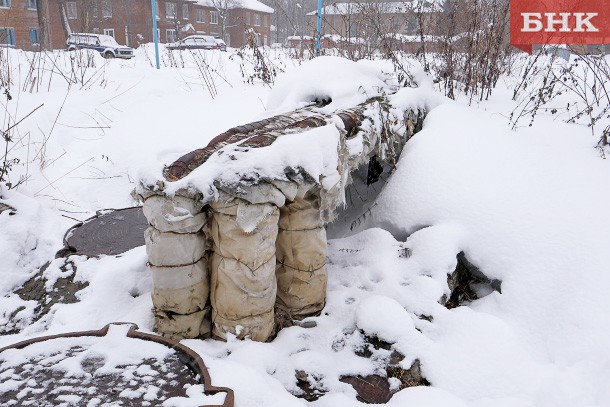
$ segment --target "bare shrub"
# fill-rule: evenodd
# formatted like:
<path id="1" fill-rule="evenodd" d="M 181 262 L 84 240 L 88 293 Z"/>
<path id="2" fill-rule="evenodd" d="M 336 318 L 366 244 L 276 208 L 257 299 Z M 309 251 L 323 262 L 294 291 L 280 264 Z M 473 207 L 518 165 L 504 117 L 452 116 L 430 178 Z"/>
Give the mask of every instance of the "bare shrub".
<path id="1" fill-rule="evenodd" d="M 14 167 L 20 164 L 21 160 L 17 157 L 11 154 L 16 142 L 22 140 L 15 140 L 14 132 L 18 125 L 44 105 L 41 104 L 26 115 L 20 119 L 11 122 L 11 116 L 5 106 L 6 113 L 5 118 L 6 121 L 4 129 L 0 130 L 1 138 L 4 142 L 4 150 L 0 159 L 0 197 L 4 187 L 10 190 L 16 188 L 27 180 L 27 173 L 18 177 L 17 181 L 12 181 L 10 175 Z M 5 92 L 6 100 L 7 104 L 10 100 L 7 92 Z"/>
<path id="2" fill-rule="evenodd" d="M 283 72 L 284 69 L 272 61 L 266 49 L 257 45 L 255 32 L 250 31 L 245 45 L 238 49 L 236 53 L 229 58 L 233 59 L 235 57 L 240 58 L 240 70 L 243 78 L 246 83 L 253 84 L 260 81 L 271 87 L 274 83 L 278 72 Z"/>
<path id="3" fill-rule="evenodd" d="M 432 50 L 423 48 L 418 56 L 430 71 L 439 87 L 448 97 L 455 99 L 457 91 L 469 96 L 470 103 L 475 99 L 484 100 L 490 96 L 500 77 L 508 68 L 508 63 L 512 50 L 508 43 L 509 17 L 509 0 L 463 1 L 454 0 L 446 2 L 444 13 L 438 25 L 441 29 Z M 427 43 L 423 39 L 425 32 L 420 32 L 423 46 Z"/>
<path id="4" fill-rule="evenodd" d="M 601 155 L 605 156 L 604 150 L 608 146 L 610 131 L 610 126 L 606 127 L 600 134 L 596 133 L 596 125 L 605 119 L 610 119 L 610 65 L 607 58 L 603 56 L 584 54 L 577 54 L 568 63 L 554 55 L 546 56 L 544 47 L 524 66 L 520 82 L 516 87 L 513 94 L 513 99 L 519 103 L 510 115 L 511 126 L 515 128 L 523 119 L 528 118 L 528 125 L 532 126 L 539 113 L 548 113 L 559 116 L 567 123 L 575 123 L 585 125 L 590 128 L 591 134 L 600 137 L 597 146 Z"/>

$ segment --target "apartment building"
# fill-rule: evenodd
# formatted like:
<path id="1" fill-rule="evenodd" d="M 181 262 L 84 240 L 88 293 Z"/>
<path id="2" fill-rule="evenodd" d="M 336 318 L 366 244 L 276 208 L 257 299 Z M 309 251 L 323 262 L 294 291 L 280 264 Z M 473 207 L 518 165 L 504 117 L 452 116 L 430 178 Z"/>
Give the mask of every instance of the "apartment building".
<path id="1" fill-rule="evenodd" d="M 258 45 L 267 45 L 270 40 L 271 17 L 273 9 L 256 0 L 156 0 L 156 21 L 160 42 L 171 42 L 196 33 L 211 35 L 224 39 L 229 46 L 240 47 L 248 41 L 249 36 L 253 36 Z M 80 32 L 106 34 L 112 36 L 120 43 L 134 47 L 153 41 L 152 4 L 150 0 L 44 0 L 44 17 L 49 23 L 49 35 L 51 47 L 56 49 L 64 47 L 69 32 Z M 28 50 L 39 50 L 41 37 L 36 0 L 0 0 L 0 45 Z"/>
<path id="2" fill-rule="evenodd" d="M 28 50 L 39 50 L 40 35 L 36 3 L 36 0 L 0 0 L 0 45 Z"/>

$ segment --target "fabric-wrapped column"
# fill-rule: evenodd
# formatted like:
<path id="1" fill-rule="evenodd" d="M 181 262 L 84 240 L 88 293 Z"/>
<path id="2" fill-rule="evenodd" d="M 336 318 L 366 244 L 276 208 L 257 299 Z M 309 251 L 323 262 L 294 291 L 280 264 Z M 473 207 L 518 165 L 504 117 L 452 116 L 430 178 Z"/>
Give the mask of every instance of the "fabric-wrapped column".
<path id="1" fill-rule="evenodd" d="M 276 305 L 278 313 L 287 318 L 299 320 L 307 316 L 319 313 L 323 308 L 325 304 L 327 281 L 326 261 L 327 243 L 326 234 L 320 214 L 320 197 L 309 193 L 303 198 L 298 197 L 280 209 L 279 231 L 276 246 L 277 265 L 276 274 L 278 282 L 278 289 Z"/>
<path id="2" fill-rule="evenodd" d="M 274 304 L 276 295 L 275 258 L 275 243 L 277 235 L 279 211 L 274 204 L 251 204 L 241 199 L 226 197 L 218 201 L 210 203 L 212 210 L 210 231 L 213 242 L 213 249 L 211 260 L 211 295 L 213 335 L 225 340 L 227 333 L 233 333 L 239 338 L 248 338 L 258 341 L 265 341 L 273 334 L 274 322 Z"/>
<path id="3" fill-rule="evenodd" d="M 202 229 L 208 218 L 202 210 L 202 205 L 189 198 L 179 197 L 152 196 L 145 200 L 143 210 L 151 226 L 145 232 L 146 247 L 153 280 L 152 296 L 155 319 L 155 331 L 177 340 L 185 338 L 209 337 L 211 332 L 208 300 L 209 296 L 209 278 L 206 239 Z"/>

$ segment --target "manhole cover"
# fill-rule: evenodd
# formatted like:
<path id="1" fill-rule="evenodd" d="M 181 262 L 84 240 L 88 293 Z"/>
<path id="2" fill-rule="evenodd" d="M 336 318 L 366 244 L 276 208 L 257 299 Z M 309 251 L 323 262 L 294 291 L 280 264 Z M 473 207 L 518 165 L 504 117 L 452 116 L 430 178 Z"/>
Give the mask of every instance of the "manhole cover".
<path id="1" fill-rule="evenodd" d="M 149 226 L 140 206 L 122 209 L 105 211 L 75 226 L 68 231 L 64 239 L 65 249 L 58 253 L 58 257 L 74 254 L 92 257 L 102 255 L 118 255 L 134 248 L 145 244 L 144 237 L 144 231 Z"/>
<path id="2" fill-rule="evenodd" d="M 190 349 L 174 341 L 154 335 L 137 332 L 135 324 L 111 324 L 98 331 L 76 332 L 33 339 L 0 349 L 0 398 L 3 406 L 93 406 L 112 405 L 139 406 L 172 405 L 189 406 L 233 406 L 234 397 L 231 389 L 211 386 L 209 374 L 202 359 Z"/>

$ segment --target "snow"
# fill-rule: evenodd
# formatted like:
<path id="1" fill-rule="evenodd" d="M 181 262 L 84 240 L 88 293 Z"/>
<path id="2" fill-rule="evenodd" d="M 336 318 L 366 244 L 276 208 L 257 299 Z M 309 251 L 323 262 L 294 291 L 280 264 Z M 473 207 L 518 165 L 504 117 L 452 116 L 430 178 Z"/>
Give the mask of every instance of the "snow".
<path id="1" fill-rule="evenodd" d="M 412 321 L 406 310 L 395 300 L 386 296 L 371 296 L 363 300 L 356 311 L 356 326 L 369 336 L 375 337 L 389 343 L 396 343 L 406 336 L 415 329 Z"/>
<path id="2" fill-rule="evenodd" d="M 206 7 L 216 8 L 221 9 L 225 7 L 229 9 L 242 9 L 256 11 L 270 14 L 274 12 L 274 9 L 256 0 L 232 0 L 228 1 L 206 0 L 197 0 L 196 4 Z"/>
<path id="3" fill-rule="evenodd" d="M 326 110 L 331 112 L 337 109 L 347 108 L 363 102 L 372 97 L 378 96 L 384 93 L 389 93 L 396 88 L 396 84 L 391 82 L 389 73 L 392 72 L 392 66 L 374 61 L 363 61 L 354 62 L 342 58 L 330 56 L 324 56 L 306 62 L 296 69 L 280 78 L 270 93 L 268 100 L 268 109 L 273 113 L 283 113 L 306 105 L 316 100 L 332 100 Z"/>
<path id="4" fill-rule="evenodd" d="M 328 302 L 321 316 L 309 318 L 316 327 L 295 326 L 282 330 L 272 342 L 193 340 L 182 341 L 203 357 L 215 385 L 234 388 L 237 406 L 302 406 L 295 371 L 305 371 L 310 385 L 327 392 L 312 406 L 361 406 L 352 387 L 338 380 L 345 375 L 385 374 L 383 363 L 390 351 L 376 349 L 371 359 L 356 355 L 368 337 L 379 337 L 405 356 L 400 365 L 407 370 L 417 358 L 430 387 L 407 388 L 395 393 L 387 406 L 560 407 L 605 407 L 610 402 L 610 314 L 608 246 L 610 242 L 610 193 L 606 187 L 610 165 L 598 155 L 588 128 L 542 116 L 531 127 L 510 131 L 506 118 L 513 107 L 510 77 L 503 78 L 490 101 L 469 107 L 461 101 L 451 102 L 432 91 L 433 83 L 413 64 L 418 89 L 402 89 L 390 97 L 395 108 L 424 107 L 429 111 L 423 129 L 406 144 L 397 167 L 366 215 L 345 237 L 328 240 Z M 152 331 L 151 276 L 143 246 L 121 255 L 97 258 L 69 257 L 74 267 L 61 270 L 63 259 L 53 259 L 66 229 L 100 209 L 133 206 L 131 193 L 140 174 L 158 175 L 163 165 L 195 148 L 203 147 L 211 138 L 231 127 L 301 106 L 317 97 L 332 97 L 328 112 L 396 89 L 388 61 L 347 61 L 329 56 L 308 62 L 290 60 L 280 53 L 271 56 L 282 70 L 272 91 L 264 83 L 244 84 L 239 60 L 219 52 L 202 51 L 217 92 L 206 86 L 194 56 L 162 50 L 162 70 L 152 68 L 150 47 L 142 47 L 130 61 L 106 61 L 96 54 L 81 53 L 94 63 L 70 84 L 59 73 L 42 75 L 37 92 L 18 67 L 28 66 L 34 54 L 4 49 L 0 52 L 11 61 L 13 101 L 6 102 L 5 123 L 21 118 L 44 101 L 44 106 L 16 128 L 14 155 L 22 160 L 10 177 L 28 176 L 17 191 L 2 189 L 0 201 L 17 209 L 17 214 L 0 213 L 0 324 L 17 320 L 21 333 L 0 336 L 0 347 L 31 337 L 98 328 L 116 320 L 137 323 L 143 331 Z M 305 165 L 311 173 L 335 182 L 337 133 L 330 125 L 307 133 L 307 138 L 287 135 L 238 164 L 272 174 L 289 165 Z M 45 318 L 32 322 L 36 302 L 22 300 L 13 292 L 46 264 L 47 285 L 70 272 L 76 281 L 88 283 L 74 304 L 55 304 Z M 438 300 L 449 293 L 446 274 L 454 271 L 460 251 L 487 276 L 502 281 L 502 290 L 455 309 L 446 309 Z M 147 351 L 160 357 L 166 348 L 113 347 L 113 335 L 97 350 L 111 356 L 106 367 L 110 372 L 123 358 L 136 362 Z M 166 400 L 168 407 L 220 402 L 223 395 L 203 396 L 201 386 L 192 386 L 185 397 Z M 218 161 L 210 172 L 193 172 L 189 181 L 206 184 L 223 172 L 228 162 Z M 18 386 L 10 369 L 0 373 L 0 394 Z M 54 54 L 64 75 L 71 75 L 71 63 L 64 52 Z M 77 359 L 57 364 L 67 372 L 80 372 Z M 142 393 L 154 404 L 155 388 L 152 382 Z M 53 362 L 51 349 L 30 348 L 31 353 L 43 352 Z M 142 369 L 136 374 L 156 379 L 154 372 Z"/>

